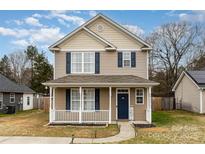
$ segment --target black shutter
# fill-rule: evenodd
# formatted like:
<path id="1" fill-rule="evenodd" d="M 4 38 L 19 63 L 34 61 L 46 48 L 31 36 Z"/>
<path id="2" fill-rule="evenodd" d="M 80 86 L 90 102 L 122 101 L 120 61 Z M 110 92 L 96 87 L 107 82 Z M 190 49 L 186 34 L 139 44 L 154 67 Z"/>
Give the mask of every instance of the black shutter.
<path id="1" fill-rule="evenodd" d="M 71 72 L 71 53 L 69 52 L 67 53 L 66 54 L 66 74 L 70 74 Z"/>
<path id="2" fill-rule="evenodd" d="M 70 110 L 70 103 L 71 105 L 70 99 L 71 101 L 70 96 L 70 89 L 66 89 L 66 110 Z"/>
<path id="3" fill-rule="evenodd" d="M 95 110 L 100 110 L 100 89 L 97 89 L 96 87 L 95 92 Z"/>
<path id="4" fill-rule="evenodd" d="M 136 67 L 136 52 L 131 52 L 131 67 Z"/>
<path id="5" fill-rule="evenodd" d="M 122 67 L 122 65 L 123 57 L 122 52 L 118 52 L 118 67 Z"/>
<path id="6" fill-rule="evenodd" d="M 100 72 L 100 53 L 99 52 L 95 52 L 95 74 L 99 74 Z"/>

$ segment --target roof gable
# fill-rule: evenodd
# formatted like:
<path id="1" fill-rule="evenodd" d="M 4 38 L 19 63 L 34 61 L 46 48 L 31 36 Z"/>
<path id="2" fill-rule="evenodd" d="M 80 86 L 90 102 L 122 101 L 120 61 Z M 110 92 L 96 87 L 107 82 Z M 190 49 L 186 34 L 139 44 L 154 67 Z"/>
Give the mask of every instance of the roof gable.
<path id="1" fill-rule="evenodd" d="M 66 40 L 73 36 L 76 33 L 87 26 L 91 23 L 95 21 L 100 18 L 102 18 L 120 30 L 127 34 L 138 42 L 142 44 L 143 44 L 143 48 L 146 48 L 146 50 L 150 50 L 151 48 L 151 46 L 143 40 L 137 36 L 126 29 L 122 26 L 118 24 L 109 18 L 101 14 L 99 14 L 97 15 L 85 23 L 81 26 L 76 29 L 61 39 L 49 47 L 49 48 L 51 51 L 55 50 L 59 50 L 58 46 Z M 109 42 L 108 40 L 107 42 Z"/>
<path id="2" fill-rule="evenodd" d="M 175 84 L 172 90 L 173 91 L 175 91 L 181 81 L 185 75 L 189 78 L 187 79 L 190 79 L 195 86 L 200 89 L 201 87 L 205 87 L 205 71 L 183 71 L 178 79 Z"/>

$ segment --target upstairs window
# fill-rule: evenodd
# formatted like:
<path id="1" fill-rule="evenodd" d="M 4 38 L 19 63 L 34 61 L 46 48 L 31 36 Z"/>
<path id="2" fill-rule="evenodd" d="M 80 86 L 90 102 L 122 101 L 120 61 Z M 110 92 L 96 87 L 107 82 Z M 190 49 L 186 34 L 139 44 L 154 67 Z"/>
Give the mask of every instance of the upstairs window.
<path id="1" fill-rule="evenodd" d="M 131 52 L 123 52 L 123 67 L 131 67 Z"/>
<path id="2" fill-rule="evenodd" d="M 14 93 L 10 93 L 10 103 L 15 103 L 15 94 Z"/>
<path id="3" fill-rule="evenodd" d="M 4 108 L 3 107 L 3 93 L 0 93 L 0 109 Z"/>
<path id="4" fill-rule="evenodd" d="M 71 53 L 71 73 L 94 73 L 95 69 L 95 53 L 93 52 L 81 52 L 83 53 L 78 52 L 75 52 Z"/>

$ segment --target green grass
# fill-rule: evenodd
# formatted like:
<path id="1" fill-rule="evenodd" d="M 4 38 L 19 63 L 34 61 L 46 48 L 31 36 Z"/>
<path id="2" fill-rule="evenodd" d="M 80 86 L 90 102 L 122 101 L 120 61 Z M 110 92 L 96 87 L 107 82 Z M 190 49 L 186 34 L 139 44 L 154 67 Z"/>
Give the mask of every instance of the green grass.
<path id="1" fill-rule="evenodd" d="M 149 128 L 139 128 L 137 133 L 137 137 L 134 138 L 120 143 L 128 143 L 132 144 L 137 143 L 157 144 L 182 143 L 205 143 L 205 115 L 200 115 L 200 114 L 183 111 L 175 110 L 177 111 L 163 111 L 153 112 L 152 119 L 153 117 L 153 122 L 156 126 L 157 127 Z"/>
<path id="2" fill-rule="evenodd" d="M 95 136 L 95 132 L 97 138 L 106 137 L 112 136 L 118 134 L 119 132 L 117 125 L 109 125 L 109 127 L 92 127 L 94 126 L 86 127 L 73 127 L 69 126 L 63 127 L 62 126 L 52 127 L 45 126 L 48 122 L 48 113 L 46 113 L 40 110 L 31 110 L 27 111 L 19 112 L 15 114 L 2 114 L 0 117 L 0 136 L 39 136 L 66 137 L 70 137 L 73 135 L 76 137 L 92 138 Z"/>

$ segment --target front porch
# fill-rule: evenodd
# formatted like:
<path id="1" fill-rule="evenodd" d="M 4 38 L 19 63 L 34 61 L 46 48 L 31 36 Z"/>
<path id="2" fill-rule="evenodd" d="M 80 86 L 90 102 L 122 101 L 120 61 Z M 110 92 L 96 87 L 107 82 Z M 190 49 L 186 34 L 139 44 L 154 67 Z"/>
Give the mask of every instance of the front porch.
<path id="1" fill-rule="evenodd" d="M 50 105 L 49 122 L 53 124 L 87 124 L 85 123 L 94 124 L 108 124 L 115 123 L 120 120 L 131 121 L 136 122 L 151 123 L 151 87 L 92 87 L 67 87 L 69 86 L 64 87 L 50 87 Z M 86 106 L 85 95 L 84 91 L 88 89 L 95 89 L 95 98 L 94 105 Z M 143 104 L 136 104 L 136 89 L 143 89 Z M 76 107 L 72 102 L 72 90 L 78 91 L 79 95 L 79 101 L 73 101 L 73 103 L 78 103 L 80 107 Z M 127 109 L 125 105 L 120 108 L 119 99 L 121 94 L 122 97 L 126 96 L 127 93 Z M 96 89 L 99 89 L 98 104 L 96 104 Z M 68 100 L 67 99 L 71 100 L 69 109 L 67 104 Z M 70 94 L 68 99 L 67 95 L 68 88 Z M 89 101 L 92 102 L 93 100 Z M 126 115 L 127 112 L 127 117 Z"/>

